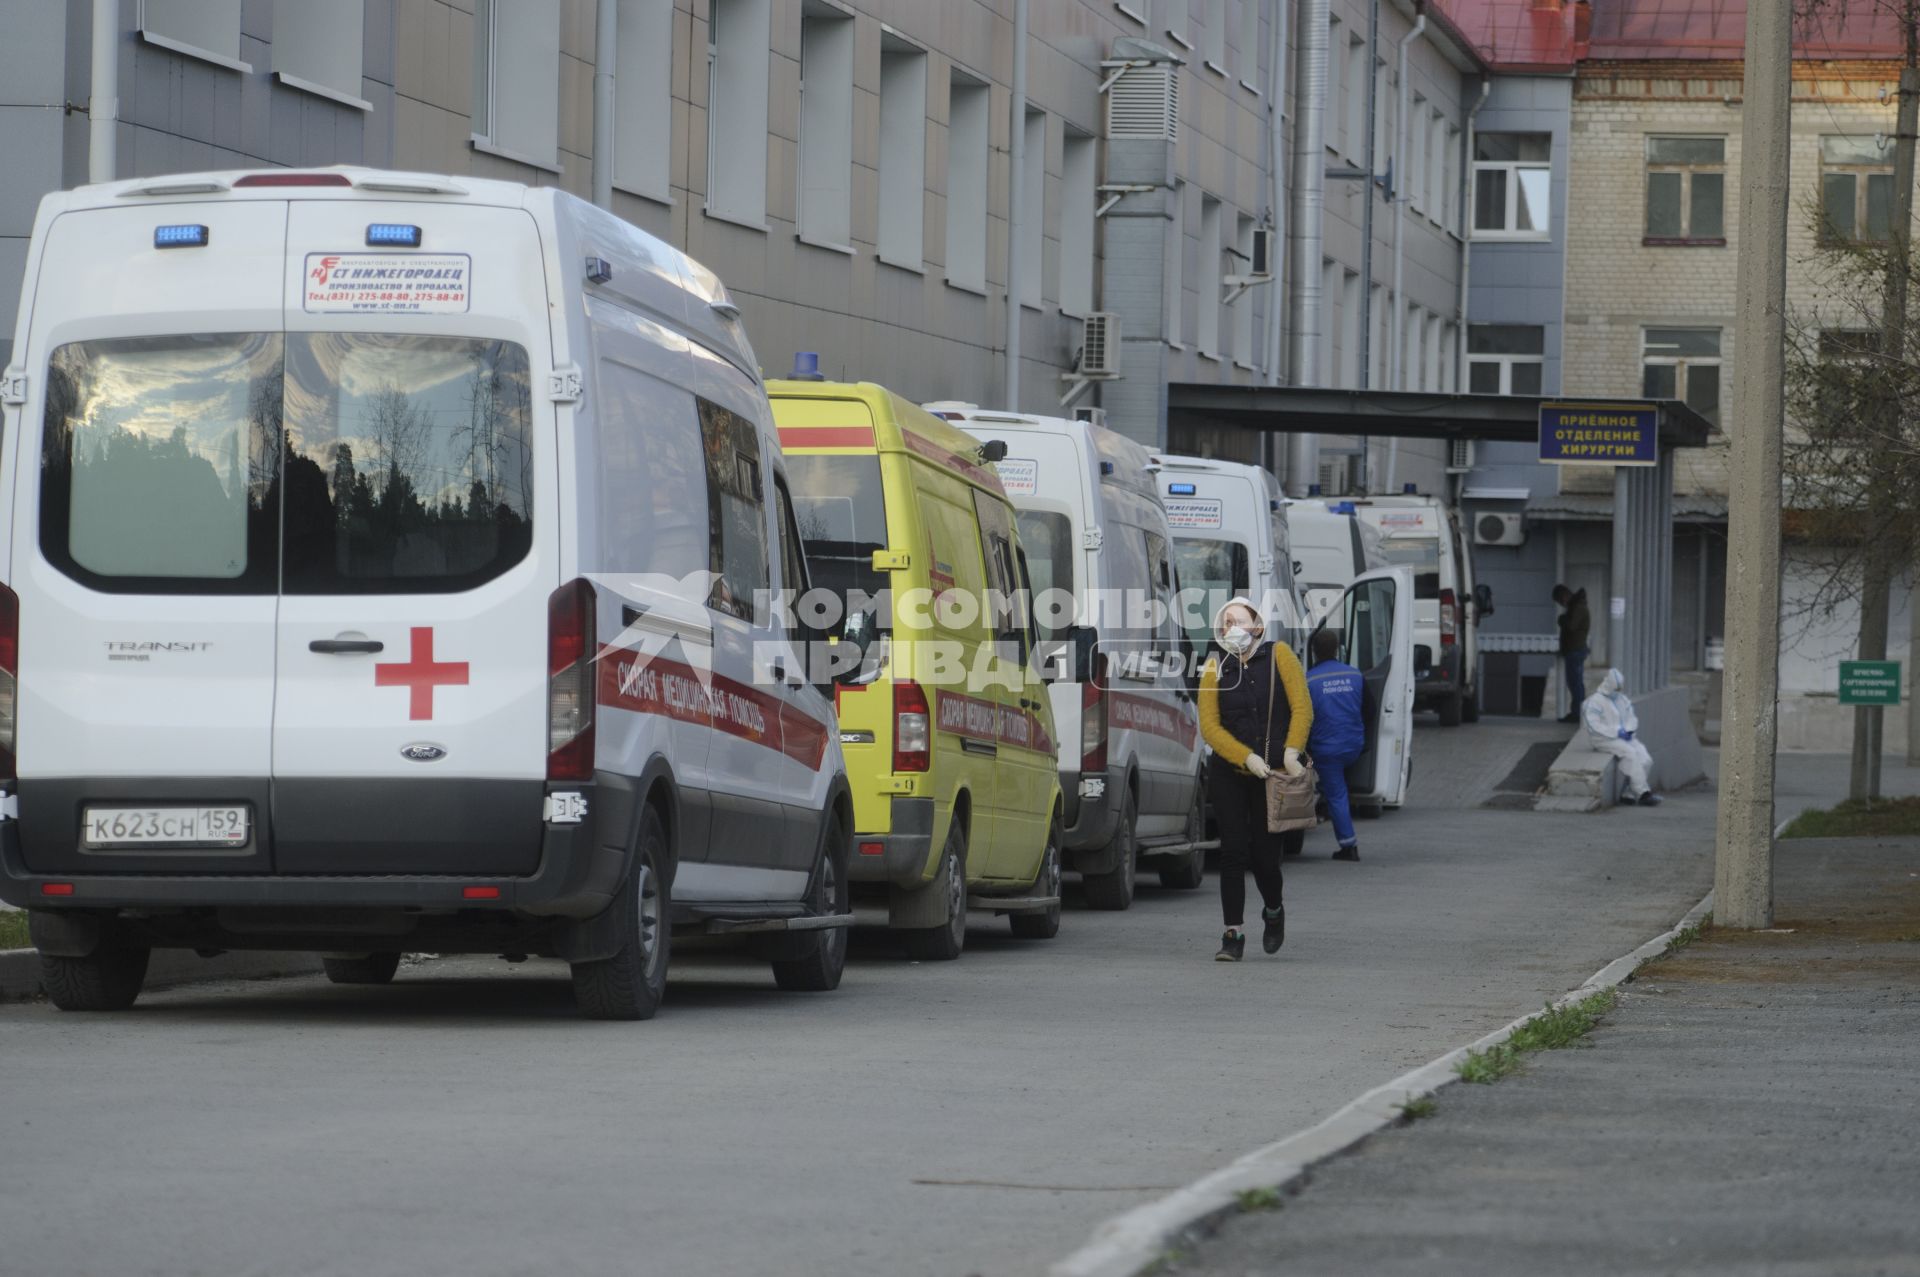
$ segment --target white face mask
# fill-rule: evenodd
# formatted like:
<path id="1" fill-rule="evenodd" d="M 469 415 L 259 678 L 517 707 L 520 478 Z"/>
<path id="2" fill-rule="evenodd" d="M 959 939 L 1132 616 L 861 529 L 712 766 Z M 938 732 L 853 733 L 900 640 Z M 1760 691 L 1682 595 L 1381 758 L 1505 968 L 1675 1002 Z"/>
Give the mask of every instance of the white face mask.
<path id="1" fill-rule="evenodd" d="M 1223 646 L 1234 655 L 1244 655 L 1254 645 L 1255 635 L 1243 626 L 1233 625 L 1226 630 L 1222 639 Z"/>

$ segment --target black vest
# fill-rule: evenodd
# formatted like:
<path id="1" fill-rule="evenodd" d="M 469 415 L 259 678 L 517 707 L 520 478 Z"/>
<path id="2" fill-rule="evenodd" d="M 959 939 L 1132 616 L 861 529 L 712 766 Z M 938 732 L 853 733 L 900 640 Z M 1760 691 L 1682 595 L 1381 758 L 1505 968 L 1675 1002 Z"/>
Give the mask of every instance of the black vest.
<path id="1" fill-rule="evenodd" d="M 1284 685 L 1275 687 L 1276 675 L 1273 643 L 1263 643 L 1243 661 L 1229 653 L 1222 657 L 1218 675 L 1218 708 L 1221 727 L 1256 754 L 1283 748 L 1289 730 L 1291 713 Z M 1272 716 L 1270 725 L 1267 718 L 1270 688 L 1272 692 Z"/>

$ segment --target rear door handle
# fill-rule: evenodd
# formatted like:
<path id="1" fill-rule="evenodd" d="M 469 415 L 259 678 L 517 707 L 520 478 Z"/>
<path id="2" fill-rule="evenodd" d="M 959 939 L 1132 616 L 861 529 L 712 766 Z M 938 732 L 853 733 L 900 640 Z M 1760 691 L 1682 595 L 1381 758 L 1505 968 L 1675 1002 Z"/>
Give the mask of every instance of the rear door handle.
<path id="1" fill-rule="evenodd" d="M 969 739 L 964 739 L 961 743 L 964 751 L 984 755 L 997 755 L 997 746 L 990 743 Z"/>
<path id="2" fill-rule="evenodd" d="M 344 654 L 377 653 L 384 651 L 384 644 L 378 640 L 318 639 L 309 642 L 309 651 L 322 654 Z"/>
<path id="3" fill-rule="evenodd" d="M 1042 708 L 1042 703 L 1038 701 L 1023 698 L 1020 702 L 1023 708 L 1031 710 L 1037 710 Z"/>

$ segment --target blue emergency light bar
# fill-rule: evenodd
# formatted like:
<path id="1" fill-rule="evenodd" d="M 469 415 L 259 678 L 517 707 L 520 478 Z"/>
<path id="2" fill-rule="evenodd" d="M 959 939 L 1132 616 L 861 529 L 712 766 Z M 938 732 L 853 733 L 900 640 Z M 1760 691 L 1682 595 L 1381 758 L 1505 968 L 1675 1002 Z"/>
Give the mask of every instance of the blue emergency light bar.
<path id="1" fill-rule="evenodd" d="M 1195 485 L 1191 483 L 1169 483 L 1168 488 L 1169 495 L 1194 495 L 1196 491 Z"/>
<path id="2" fill-rule="evenodd" d="M 1357 515 L 1357 507 L 1352 501 L 1343 501 L 1331 504 L 1329 508 L 1331 513 L 1351 515 Z"/>
<path id="3" fill-rule="evenodd" d="M 209 227 L 201 224 L 177 224 L 156 226 L 154 234 L 154 248 L 161 249 L 207 246 L 210 241 Z"/>
<path id="4" fill-rule="evenodd" d="M 422 231 L 418 225 L 375 223 L 367 226 L 365 242 L 369 247 L 420 247 L 422 240 Z"/>

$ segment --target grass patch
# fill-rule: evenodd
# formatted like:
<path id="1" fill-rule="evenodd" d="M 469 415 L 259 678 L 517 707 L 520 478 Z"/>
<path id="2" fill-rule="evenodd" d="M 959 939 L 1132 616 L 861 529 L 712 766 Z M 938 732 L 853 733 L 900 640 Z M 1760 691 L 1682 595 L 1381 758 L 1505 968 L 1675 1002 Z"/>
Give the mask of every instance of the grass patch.
<path id="1" fill-rule="evenodd" d="M 1710 912 L 1700 920 L 1679 930 L 1669 942 L 1661 956 L 1666 957 L 1672 955 L 1696 942 L 1701 936 L 1706 928 L 1711 925 L 1712 917 Z"/>
<path id="2" fill-rule="evenodd" d="M 1237 1195 L 1238 1207 L 1243 1213 L 1266 1212 L 1280 1209 L 1283 1204 L 1282 1194 L 1278 1188 L 1268 1187 L 1241 1190 Z"/>
<path id="3" fill-rule="evenodd" d="M 1573 1003 L 1550 1007 L 1515 1031 L 1506 1041 L 1482 1051 L 1471 1051 L 1455 1068 L 1462 1081 L 1478 1084 L 1490 1084 L 1517 1070 L 1525 1054 L 1569 1047 L 1591 1030 L 1616 1003 L 1617 995 L 1610 987 Z"/>
<path id="4" fill-rule="evenodd" d="M 1877 799 L 1871 802 L 1847 800 L 1831 808 L 1807 811 L 1794 818 L 1782 833 L 1782 838 L 1798 838 L 1920 835 L 1920 797 Z"/>
<path id="5" fill-rule="evenodd" d="M 0 913 L 0 950 L 31 947 L 28 929 L 28 915 L 24 912 L 6 911 Z"/>
<path id="6" fill-rule="evenodd" d="M 1431 1096 L 1411 1097 L 1397 1107 L 1405 1120 L 1410 1122 L 1434 1116 L 1437 1111 L 1437 1101 Z"/>

